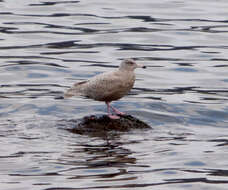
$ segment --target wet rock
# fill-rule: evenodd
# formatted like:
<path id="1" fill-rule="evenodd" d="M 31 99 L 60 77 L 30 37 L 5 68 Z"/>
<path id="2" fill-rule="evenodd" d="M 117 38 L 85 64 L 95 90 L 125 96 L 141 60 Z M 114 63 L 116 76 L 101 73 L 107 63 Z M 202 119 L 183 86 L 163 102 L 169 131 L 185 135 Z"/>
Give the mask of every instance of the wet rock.
<path id="1" fill-rule="evenodd" d="M 116 131 L 125 132 L 129 131 L 133 129 L 152 129 L 149 125 L 142 121 L 130 115 L 128 115 L 120 116 L 120 119 L 111 119 L 106 115 L 99 116 L 95 116 L 91 115 L 93 116 L 87 116 L 82 119 L 77 121 L 75 127 L 69 130 L 74 133 L 81 134 L 88 134 L 93 135 L 91 134 L 97 135 L 101 133 L 112 131 Z"/>

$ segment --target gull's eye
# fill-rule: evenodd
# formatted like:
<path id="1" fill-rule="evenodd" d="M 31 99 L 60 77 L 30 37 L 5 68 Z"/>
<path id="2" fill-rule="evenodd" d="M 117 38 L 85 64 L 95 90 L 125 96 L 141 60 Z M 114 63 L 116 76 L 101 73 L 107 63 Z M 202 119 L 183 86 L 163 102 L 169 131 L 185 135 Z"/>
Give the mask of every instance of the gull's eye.
<path id="1" fill-rule="evenodd" d="M 127 63 L 127 64 L 132 65 L 135 63 L 130 61 L 128 62 Z"/>

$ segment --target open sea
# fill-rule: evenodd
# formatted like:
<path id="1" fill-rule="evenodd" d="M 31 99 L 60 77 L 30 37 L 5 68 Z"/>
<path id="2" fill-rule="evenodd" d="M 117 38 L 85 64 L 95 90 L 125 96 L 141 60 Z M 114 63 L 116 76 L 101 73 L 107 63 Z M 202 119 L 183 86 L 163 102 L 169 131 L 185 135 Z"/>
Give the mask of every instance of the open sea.
<path id="1" fill-rule="evenodd" d="M 139 0 L 117 0 L 113 1 L 101 0 L 0 0 L 0 190 L 7 190 L 152 190 L 228 190 L 228 0 Z M 114 69 L 124 58 L 134 58 L 136 62 L 148 66 L 145 70 L 137 69 L 135 85 L 130 94 L 112 104 L 122 111 L 136 117 L 150 125 L 154 129 L 148 130 L 134 130 L 123 133 L 117 132 L 107 137 L 109 142 L 104 137 L 74 134 L 67 130 L 75 125 L 74 121 L 89 115 L 101 115 L 106 113 L 106 107 L 104 103 L 77 97 L 70 99 L 58 99 L 73 83 L 87 79 L 97 74 Z"/>

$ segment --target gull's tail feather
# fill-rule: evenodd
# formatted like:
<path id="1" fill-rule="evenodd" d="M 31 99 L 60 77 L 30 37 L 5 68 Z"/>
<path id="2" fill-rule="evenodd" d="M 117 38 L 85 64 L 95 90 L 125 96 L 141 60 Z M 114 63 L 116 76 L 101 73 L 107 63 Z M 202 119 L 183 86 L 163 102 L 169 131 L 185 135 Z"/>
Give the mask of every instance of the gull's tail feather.
<path id="1" fill-rule="evenodd" d="M 69 98 L 73 96 L 80 96 L 81 94 L 78 88 L 73 87 L 71 88 L 64 93 L 64 98 Z"/>
<path id="2" fill-rule="evenodd" d="M 84 83 L 85 85 L 87 82 L 88 81 L 83 81 L 75 84 L 74 85 L 74 86 L 66 91 L 64 94 L 64 98 L 69 98 L 73 96 L 80 96 L 82 94 L 81 91 L 83 89 L 81 89 Z"/>
<path id="3" fill-rule="evenodd" d="M 64 94 L 64 98 L 69 98 L 73 96 L 74 96 L 73 90 L 71 89 L 67 90 Z"/>

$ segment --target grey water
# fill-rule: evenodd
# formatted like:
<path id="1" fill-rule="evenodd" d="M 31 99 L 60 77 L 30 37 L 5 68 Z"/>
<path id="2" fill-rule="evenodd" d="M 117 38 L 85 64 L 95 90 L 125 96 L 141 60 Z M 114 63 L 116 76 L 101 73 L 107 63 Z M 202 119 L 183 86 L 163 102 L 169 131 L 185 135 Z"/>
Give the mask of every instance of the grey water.
<path id="1" fill-rule="evenodd" d="M 20 190 L 24 189 L 43 190 L 110 189 L 138 189 L 169 190 L 173 189 L 202 190 L 224 190 L 228 188 L 228 53 L 228 0 L 201 0 L 143 0 L 139 1 L 121 0 L 110 1 L 100 0 L 0 0 L 0 190 Z M 92 114 L 97 115 L 105 114 L 106 110 L 104 103 L 78 97 L 70 99 L 56 99 L 74 83 L 91 77 L 99 73 L 111 70 L 118 65 L 123 58 L 134 58 L 137 62 L 147 66 L 146 70 L 136 70 L 137 79 L 134 88 L 129 95 L 113 103 L 120 110 L 132 115 L 149 124 L 154 129 L 145 131 L 135 130 L 128 133 L 110 134 L 108 139 L 70 133 L 66 129 L 74 125 L 73 121 Z"/>

